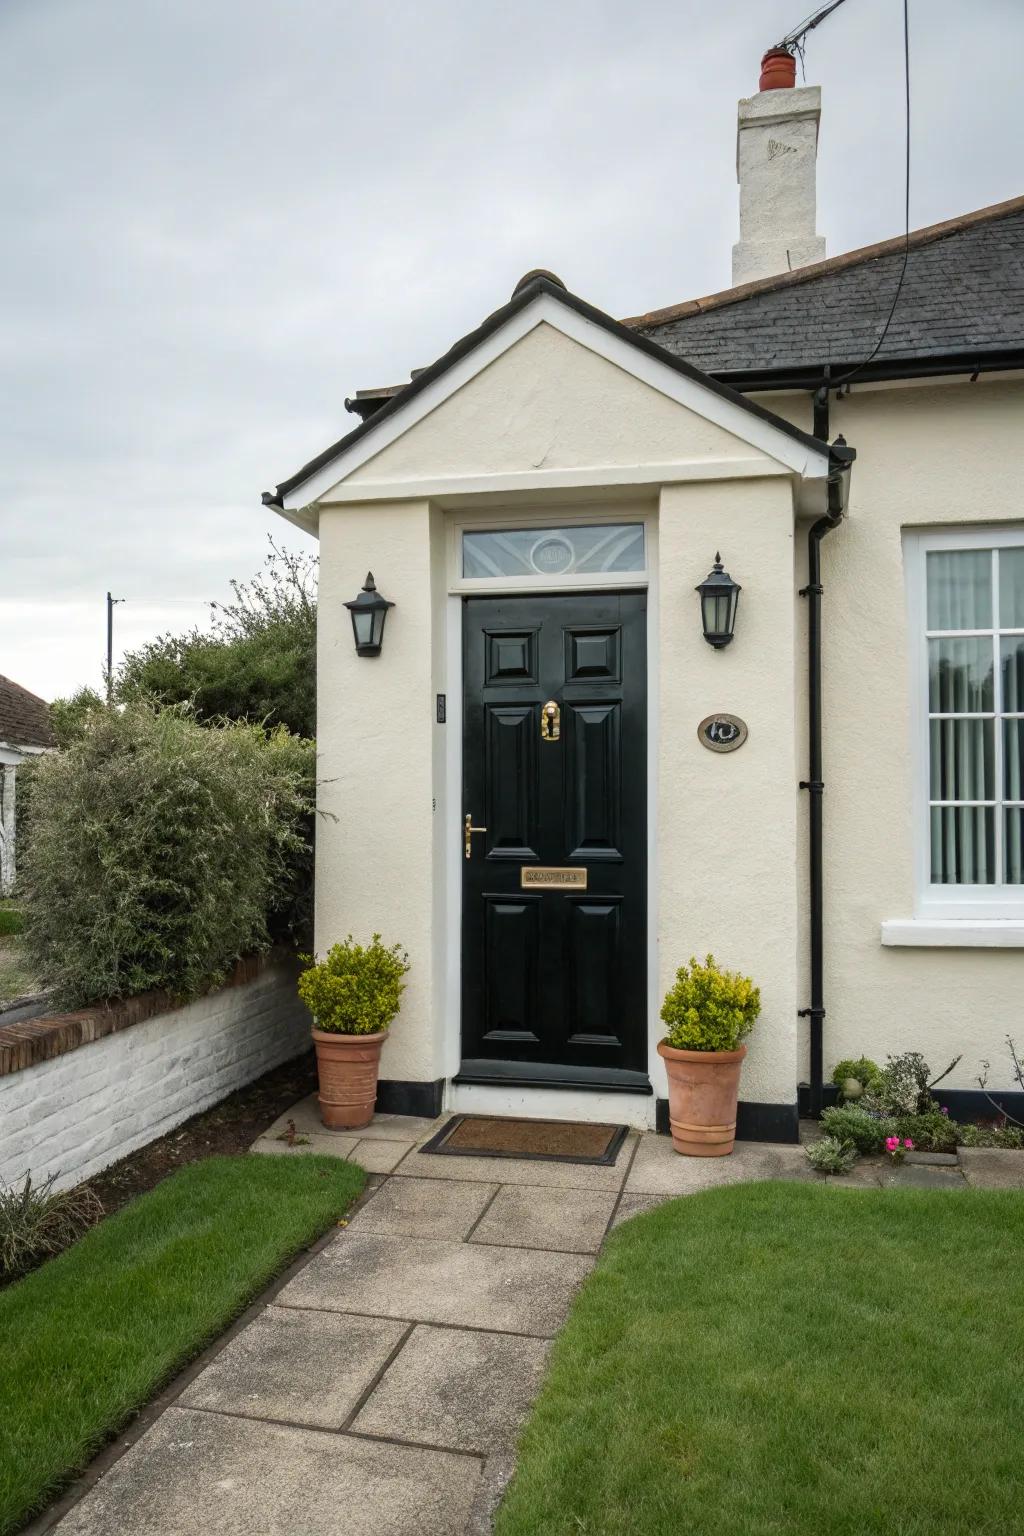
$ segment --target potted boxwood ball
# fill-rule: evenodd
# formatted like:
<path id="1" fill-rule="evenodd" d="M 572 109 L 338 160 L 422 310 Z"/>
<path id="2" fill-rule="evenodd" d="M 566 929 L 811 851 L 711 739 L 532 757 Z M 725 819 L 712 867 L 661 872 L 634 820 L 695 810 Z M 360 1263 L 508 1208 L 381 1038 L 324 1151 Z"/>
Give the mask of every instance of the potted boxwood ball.
<path id="1" fill-rule="evenodd" d="M 317 1059 L 321 1119 L 331 1129 L 358 1129 L 371 1121 L 376 1101 L 380 1056 L 390 1023 L 397 1014 L 409 964 L 408 955 L 398 943 L 387 948 L 376 933 L 366 946 L 356 943 L 351 935 L 331 948 L 322 963 L 311 963 L 298 979 L 298 993 L 314 1017 L 312 1033 Z"/>
<path id="2" fill-rule="evenodd" d="M 760 1012 L 760 992 L 749 978 L 719 969 L 710 954 L 702 965 L 695 959 L 678 970 L 675 983 L 666 996 L 660 1016 L 669 1030 L 656 1049 L 664 1060 L 668 1077 L 670 1124 L 675 1151 L 694 1156 L 726 1156 L 734 1149 L 739 1081 L 746 1048 L 741 1042 Z"/>

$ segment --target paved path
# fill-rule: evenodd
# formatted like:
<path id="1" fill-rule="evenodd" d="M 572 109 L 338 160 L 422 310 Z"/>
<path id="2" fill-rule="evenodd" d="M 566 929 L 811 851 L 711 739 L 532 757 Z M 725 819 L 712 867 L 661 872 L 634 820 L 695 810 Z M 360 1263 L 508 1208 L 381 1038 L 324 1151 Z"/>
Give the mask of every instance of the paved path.
<path id="1" fill-rule="evenodd" d="M 613 1167 L 429 1155 L 417 1150 L 440 1123 L 380 1115 L 359 1137 L 323 1132 L 312 1097 L 281 1118 L 253 1150 L 288 1156 L 324 1151 L 351 1157 L 376 1174 L 371 1192 L 349 1224 L 309 1259 L 246 1326 L 236 1331 L 145 1432 L 55 1528 L 65 1536 L 358 1536 L 483 1536 L 511 1470 L 516 1437 L 540 1384 L 552 1341 L 611 1226 L 678 1194 L 756 1178 L 813 1179 L 802 1148 L 741 1142 L 727 1160 L 681 1159 L 665 1137 L 629 1134 Z M 289 1118 L 308 1140 L 291 1148 L 278 1138 Z M 858 1169 L 860 1180 L 878 1183 L 887 1171 Z M 932 1183 L 961 1178 L 959 1170 L 942 1167 Z"/>

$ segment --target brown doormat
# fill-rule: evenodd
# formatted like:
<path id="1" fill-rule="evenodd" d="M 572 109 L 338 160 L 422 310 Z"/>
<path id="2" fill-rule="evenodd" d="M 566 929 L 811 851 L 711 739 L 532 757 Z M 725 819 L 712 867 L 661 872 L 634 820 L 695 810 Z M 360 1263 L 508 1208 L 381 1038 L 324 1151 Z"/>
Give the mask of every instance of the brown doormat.
<path id="1" fill-rule="evenodd" d="M 470 1115 L 457 1115 L 444 1126 L 439 1133 L 421 1148 L 421 1152 L 445 1155 L 516 1158 L 588 1164 L 612 1165 L 629 1129 L 624 1125 L 598 1124 Z"/>

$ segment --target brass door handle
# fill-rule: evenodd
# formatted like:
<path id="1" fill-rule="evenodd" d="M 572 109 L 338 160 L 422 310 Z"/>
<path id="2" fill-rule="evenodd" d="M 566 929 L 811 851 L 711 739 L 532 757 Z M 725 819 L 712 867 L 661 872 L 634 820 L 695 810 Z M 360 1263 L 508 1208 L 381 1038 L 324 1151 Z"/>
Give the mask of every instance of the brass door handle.
<path id="1" fill-rule="evenodd" d="M 541 739 L 547 741 L 557 741 L 560 736 L 560 709 L 556 701 L 550 699 L 542 708 L 541 712 L 540 731 Z"/>
<path id="2" fill-rule="evenodd" d="M 465 840 L 464 844 L 465 850 L 465 857 L 468 861 L 472 855 L 471 835 L 474 833 L 483 833 L 487 831 L 486 826 L 474 826 L 472 823 L 472 818 L 471 814 L 466 814 L 464 825 Z"/>

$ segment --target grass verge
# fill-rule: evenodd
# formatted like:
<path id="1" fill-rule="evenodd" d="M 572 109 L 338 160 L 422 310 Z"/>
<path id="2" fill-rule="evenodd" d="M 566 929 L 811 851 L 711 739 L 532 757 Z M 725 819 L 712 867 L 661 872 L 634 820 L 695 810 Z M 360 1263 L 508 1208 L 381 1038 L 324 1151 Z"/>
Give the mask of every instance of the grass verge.
<path id="1" fill-rule="evenodd" d="M 1019 1526 L 1024 1467 L 1020 1451 L 1019 1406 L 1024 1399 L 1024 1353 L 1018 1348 L 1024 1305 L 1024 1196 L 1013 1192 L 869 1191 L 781 1183 L 717 1189 L 672 1203 L 622 1225 L 586 1284 L 555 1350 L 550 1374 L 521 1443 L 520 1465 L 497 1519 L 497 1536 L 675 1536 L 686 1530 L 733 1536 L 1000 1536 Z"/>
<path id="2" fill-rule="evenodd" d="M 51 1498 L 161 1385 L 216 1337 L 297 1253 L 338 1219 L 361 1190 L 365 1176 L 360 1168 L 331 1157 L 275 1158 L 248 1156 L 212 1158 L 181 1170 L 88 1233 L 67 1251 L 0 1294 L 0 1536 L 6 1536 Z"/>

